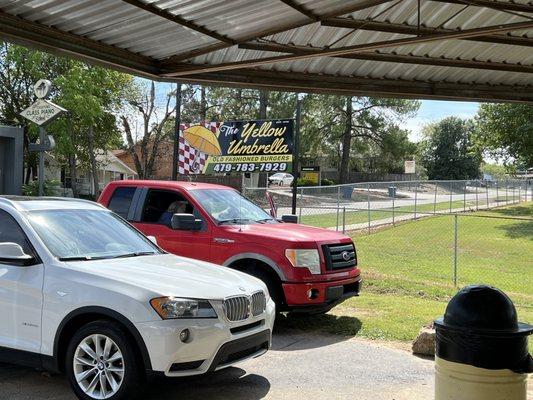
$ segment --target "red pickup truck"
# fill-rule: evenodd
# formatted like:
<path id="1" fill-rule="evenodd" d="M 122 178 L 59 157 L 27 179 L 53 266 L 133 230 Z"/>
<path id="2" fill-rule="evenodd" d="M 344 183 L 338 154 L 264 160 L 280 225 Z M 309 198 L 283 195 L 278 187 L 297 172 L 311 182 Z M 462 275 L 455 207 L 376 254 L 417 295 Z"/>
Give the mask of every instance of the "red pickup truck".
<path id="1" fill-rule="evenodd" d="M 146 235 L 155 237 L 159 246 L 170 253 L 211 262 L 246 272 L 261 279 L 266 283 L 279 311 L 314 313 L 326 312 L 345 299 L 358 295 L 361 281 L 355 246 L 350 238 L 337 232 L 298 224 L 279 221 L 232 188 L 212 184 L 189 182 L 128 180 L 112 182 L 105 187 L 98 201 L 131 223 Z"/>

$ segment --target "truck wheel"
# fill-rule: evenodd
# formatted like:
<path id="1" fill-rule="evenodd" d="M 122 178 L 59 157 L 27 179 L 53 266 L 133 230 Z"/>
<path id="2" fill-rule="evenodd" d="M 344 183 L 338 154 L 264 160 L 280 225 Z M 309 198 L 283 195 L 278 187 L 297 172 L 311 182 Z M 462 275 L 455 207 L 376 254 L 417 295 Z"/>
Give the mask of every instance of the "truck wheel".
<path id="1" fill-rule="evenodd" d="M 142 390 L 142 376 L 139 371 L 139 367 L 135 354 L 134 345 L 128 338 L 128 334 L 122 326 L 115 322 L 102 320 L 89 323 L 80 328 L 71 339 L 67 350 L 65 363 L 67 375 L 73 390 L 77 397 L 82 400 L 92 400 L 99 399 L 118 400 L 135 399 L 139 397 Z"/>

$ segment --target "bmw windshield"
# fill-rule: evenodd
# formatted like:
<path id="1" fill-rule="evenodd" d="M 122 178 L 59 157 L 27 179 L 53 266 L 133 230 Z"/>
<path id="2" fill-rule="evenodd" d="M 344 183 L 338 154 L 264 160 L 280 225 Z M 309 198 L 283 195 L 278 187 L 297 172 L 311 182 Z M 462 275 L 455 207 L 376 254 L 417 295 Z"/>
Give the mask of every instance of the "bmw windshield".
<path id="1" fill-rule="evenodd" d="M 218 224 L 238 224 L 261 223 L 276 223 L 277 221 L 265 211 L 261 208 L 236 191 L 229 189 L 203 189 L 191 191 L 193 196 Z"/>
<path id="2" fill-rule="evenodd" d="M 43 210 L 27 212 L 27 217 L 31 225 L 52 254 L 62 261 L 89 260 L 139 256 L 142 255 L 161 254 L 160 249 L 144 236 L 115 214 L 102 210 L 66 209 L 64 210 Z"/>

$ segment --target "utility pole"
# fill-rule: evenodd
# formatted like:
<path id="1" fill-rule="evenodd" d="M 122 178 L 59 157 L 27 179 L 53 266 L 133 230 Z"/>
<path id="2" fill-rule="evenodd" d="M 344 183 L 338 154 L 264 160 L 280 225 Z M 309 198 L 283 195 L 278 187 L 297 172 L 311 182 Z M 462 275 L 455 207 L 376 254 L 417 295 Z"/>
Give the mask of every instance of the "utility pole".
<path id="1" fill-rule="evenodd" d="M 294 177 L 292 191 L 292 214 L 295 215 L 297 207 L 297 183 L 299 175 L 299 138 L 300 134 L 301 112 L 301 103 L 302 101 L 299 92 L 297 95 L 296 112 L 295 128 L 293 142 L 293 175 Z"/>
<path id="2" fill-rule="evenodd" d="M 181 90 L 182 84 L 177 82 L 176 89 L 176 101 L 175 120 L 175 124 L 174 128 L 175 130 L 174 134 L 173 153 L 173 159 L 172 178 L 173 182 L 177 180 L 179 159 L 178 155 L 179 149 L 180 127 L 181 121 Z"/>

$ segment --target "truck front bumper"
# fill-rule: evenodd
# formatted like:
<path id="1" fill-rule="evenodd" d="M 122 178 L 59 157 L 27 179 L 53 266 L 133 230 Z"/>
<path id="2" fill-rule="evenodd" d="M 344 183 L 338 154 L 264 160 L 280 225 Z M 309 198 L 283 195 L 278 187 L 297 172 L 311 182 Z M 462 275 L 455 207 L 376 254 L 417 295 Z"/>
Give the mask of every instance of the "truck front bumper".
<path id="1" fill-rule="evenodd" d="M 338 304 L 351 297 L 358 296 L 360 289 L 362 280 L 360 274 L 355 277 L 336 281 L 305 283 L 283 283 L 283 288 L 287 306 L 287 311 L 309 313 L 321 313 L 326 312 Z"/>

